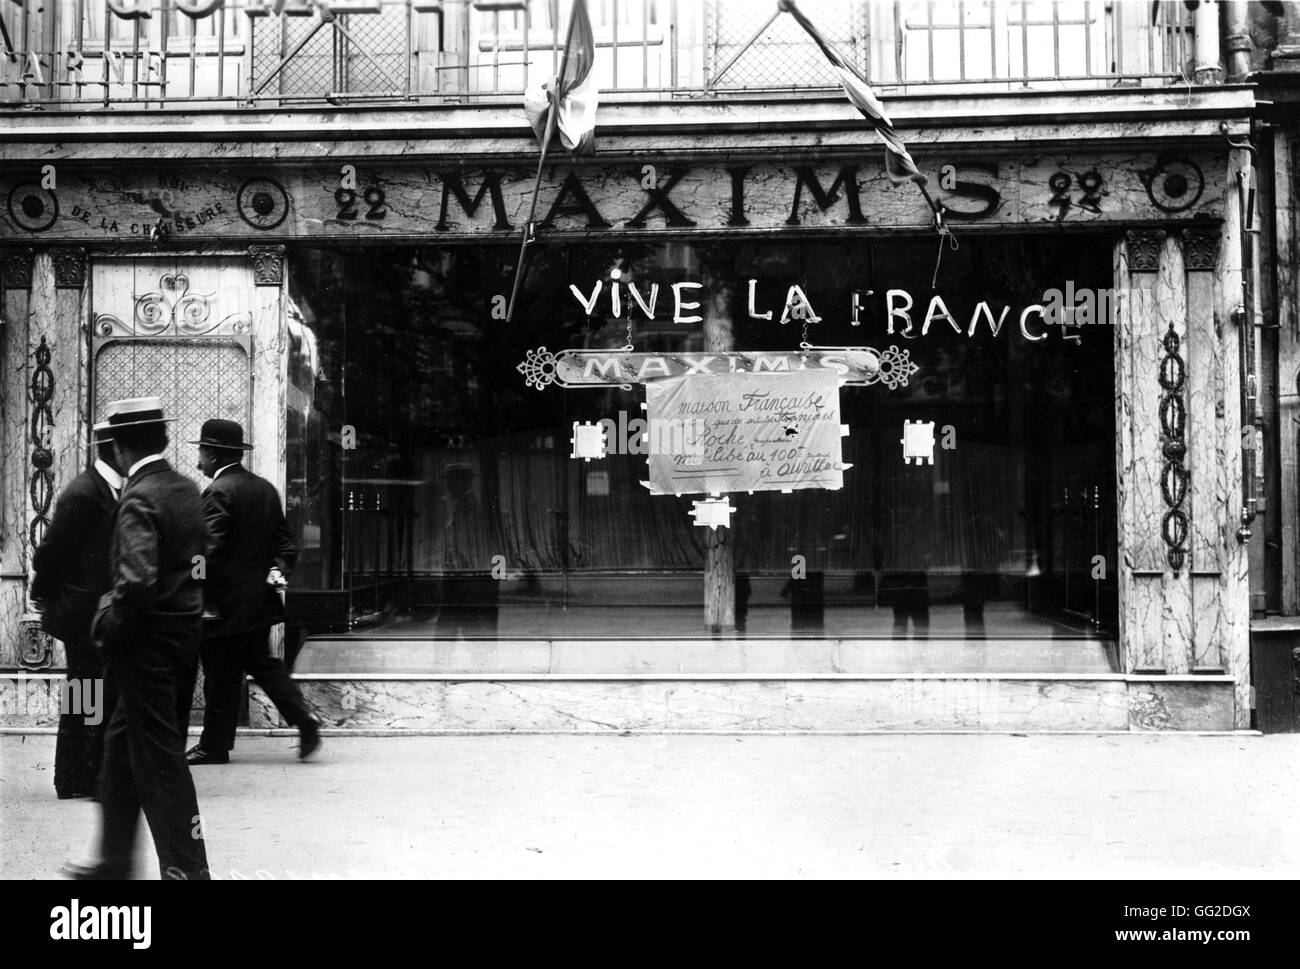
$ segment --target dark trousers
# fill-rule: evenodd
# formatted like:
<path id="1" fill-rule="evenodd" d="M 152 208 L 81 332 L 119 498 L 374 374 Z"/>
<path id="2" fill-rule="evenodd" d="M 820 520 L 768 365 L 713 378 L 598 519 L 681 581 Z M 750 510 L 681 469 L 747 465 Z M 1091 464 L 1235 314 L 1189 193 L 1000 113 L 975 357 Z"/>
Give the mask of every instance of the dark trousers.
<path id="1" fill-rule="evenodd" d="M 928 637 L 930 600 L 928 588 L 928 576 L 924 573 L 881 573 L 877 604 L 892 606 L 894 622 L 893 633 L 895 637 L 906 637 L 908 618 L 912 621 L 915 638 L 923 639 Z"/>
<path id="2" fill-rule="evenodd" d="M 104 868 L 124 876 L 131 871 L 141 809 L 148 823 L 164 879 L 209 879 L 208 866 L 194 786 L 185 758 L 183 735 L 176 724 L 177 687 L 188 678 L 196 657 L 200 627 L 198 616 L 191 621 L 158 622 L 137 640 L 114 648 L 107 658 L 107 677 L 114 682 L 118 700 L 105 739 L 100 794 L 103 819 L 101 853 Z"/>
<path id="3" fill-rule="evenodd" d="M 923 639 L 928 637 L 929 619 L 929 609 L 927 605 L 907 605 L 899 604 L 893 606 L 893 614 L 894 620 L 893 633 L 895 637 L 906 637 L 909 616 L 912 621 L 915 638 Z"/>
<path id="4" fill-rule="evenodd" d="M 230 637 L 204 637 L 200 652 L 204 678 L 204 725 L 198 746 L 213 752 L 227 752 L 234 748 L 241 686 L 246 673 L 265 693 L 288 724 L 297 727 L 314 720 L 281 659 L 271 654 L 268 639 L 269 629 L 263 628 Z M 188 722 L 189 702 L 184 709 L 184 722 Z M 191 678 L 189 691 L 192 695 L 193 682 Z"/>
<path id="5" fill-rule="evenodd" d="M 97 652 L 92 649 L 86 638 L 64 642 L 67 659 L 67 675 L 56 740 L 54 783 L 57 793 L 62 796 L 75 796 L 96 793 L 99 773 L 103 762 L 104 739 L 118 699 L 104 673 L 103 664 Z M 74 708 L 72 700 L 80 701 Z"/>

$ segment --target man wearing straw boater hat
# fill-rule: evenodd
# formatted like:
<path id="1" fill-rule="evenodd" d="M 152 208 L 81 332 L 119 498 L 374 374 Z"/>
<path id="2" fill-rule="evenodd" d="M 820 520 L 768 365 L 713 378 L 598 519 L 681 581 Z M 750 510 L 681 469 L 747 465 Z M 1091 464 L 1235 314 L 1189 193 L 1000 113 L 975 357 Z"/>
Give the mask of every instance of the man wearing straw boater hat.
<path id="1" fill-rule="evenodd" d="M 277 490 L 272 484 L 244 467 L 242 460 L 252 446 L 244 442 L 242 425 L 227 419 L 211 419 L 203 422 L 199 441 L 199 470 L 212 480 L 202 494 L 207 529 L 204 630 L 201 651 L 205 696 L 204 728 L 198 744 L 186 752 L 190 765 L 226 764 L 235 740 L 240 686 L 246 673 L 259 685 L 289 725 L 299 728 L 299 758 L 310 757 L 320 745 L 318 723 L 307 709 L 282 660 L 269 651 L 270 628 L 284 619 L 282 593 L 297 556 Z"/>
<path id="2" fill-rule="evenodd" d="M 118 466 L 126 476 L 118 503 L 112 538 L 110 590 L 101 598 L 92 629 L 92 639 L 102 651 L 108 675 L 120 695 L 107 733 L 100 792 L 102 815 L 100 860 L 91 866 L 68 865 L 67 873 L 78 879 L 120 879 L 130 877 L 141 809 L 151 831 L 163 879 L 193 880 L 210 878 L 195 791 L 184 753 L 184 737 L 176 719 L 178 687 L 189 680 L 198 656 L 203 595 L 198 575 L 205 540 L 201 499 L 194 482 L 173 470 L 163 456 L 168 441 L 161 401 L 155 396 L 111 402 L 106 415 Z"/>
<path id="3" fill-rule="evenodd" d="M 117 697 L 106 692 L 102 661 L 90 644 L 91 623 L 100 597 L 110 588 L 110 550 L 117 496 L 123 486 L 106 420 L 93 427 L 96 458 L 91 466 L 75 477 L 60 495 L 50 524 L 33 556 L 32 598 L 41 614 L 44 631 L 64 643 L 68 683 L 61 707 L 55 754 L 54 785 L 59 799 L 94 796 L 102 759 L 104 735 Z"/>

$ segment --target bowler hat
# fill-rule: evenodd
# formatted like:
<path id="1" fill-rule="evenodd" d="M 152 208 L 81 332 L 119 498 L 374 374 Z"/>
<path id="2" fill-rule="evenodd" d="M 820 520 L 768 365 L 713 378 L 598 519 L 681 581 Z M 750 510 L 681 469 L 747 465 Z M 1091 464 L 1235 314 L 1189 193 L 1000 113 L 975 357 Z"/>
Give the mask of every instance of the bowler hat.
<path id="1" fill-rule="evenodd" d="M 169 423 L 172 420 L 163 416 L 161 399 L 155 395 L 114 401 L 109 403 L 106 410 L 106 422 L 110 431 L 115 431 L 127 427 Z"/>
<path id="2" fill-rule="evenodd" d="M 189 443 L 204 446 L 235 450 L 251 450 L 252 446 L 243 442 L 243 427 L 237 422 L 224 419 L 215 418 L 207 420 L 202 424 L 200 439 Z"/>

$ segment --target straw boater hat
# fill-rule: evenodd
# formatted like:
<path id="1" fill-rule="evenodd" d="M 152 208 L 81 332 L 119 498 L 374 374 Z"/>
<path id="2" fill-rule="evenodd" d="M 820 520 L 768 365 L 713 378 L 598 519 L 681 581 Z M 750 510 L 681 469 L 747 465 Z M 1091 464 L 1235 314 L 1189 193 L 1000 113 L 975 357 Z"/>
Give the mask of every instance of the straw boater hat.
<path id="1" fill-rule="evenodd" d="M 116 431 L 128 427 L 170 423 L 172 419 L 163 417 L 162 403 L 160 397 L 151 396 L 119 400 L 110 403 L 107 408 L 106 423 L 109 431 Z"/>
<path id="2" fill-rule="evenodd" d="M 201 426 L 200 440 L 187 442 L 189 443 L 204 446 L 234 450 L 251 450 L 252 446 L 243 442 L 243 427 L 237 422 L 224 419 L 208 419 Z"/>
<path id="3" fill-rule="evenodd" d="M 96 444 L 107 443 L 111 442 L 113 438 L 112 428 L 108 421 L 104 420 L 93 425 L 92 430 L 92 443 Z"/>

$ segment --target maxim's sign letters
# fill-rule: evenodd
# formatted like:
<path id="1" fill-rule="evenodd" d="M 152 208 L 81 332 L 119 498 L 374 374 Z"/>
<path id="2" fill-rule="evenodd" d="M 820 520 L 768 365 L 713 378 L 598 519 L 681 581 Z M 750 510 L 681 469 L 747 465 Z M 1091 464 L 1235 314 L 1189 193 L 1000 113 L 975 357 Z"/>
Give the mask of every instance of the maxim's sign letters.
<path id="1" fill-rule="evenodd" d="M 70 162 L 58 166 L 56 189 L 36 166 L 27 172 L 9 168 L 0 184 L 0 239 L 77 241 L 258 238 L 451 239 L 509 238 L 523 228 L 534 183 L 533 163 L 460 167 L 453 163 L 416 165 L 345 163 L 329 167 L 201 167 L 179 164 L 163 168 L 118 168 Z M 929 228 L 932 213 L 917 192 L 892 185 L 876 165 L 853 159 L 805 159 L 782 161 L 660 161 L 652 167 L 628 162 L 555 166 L 543 175 L 535 224 L 542 238 L 584 238 L 615 235 L 783 233 L 822 229 Z M 1225 161 L 1213 156 L 1008 155 L 952 165 L 948 158 L 919 159 L 951 221 L 973 224 L 1085 224 L 1223 217 Z"/>

